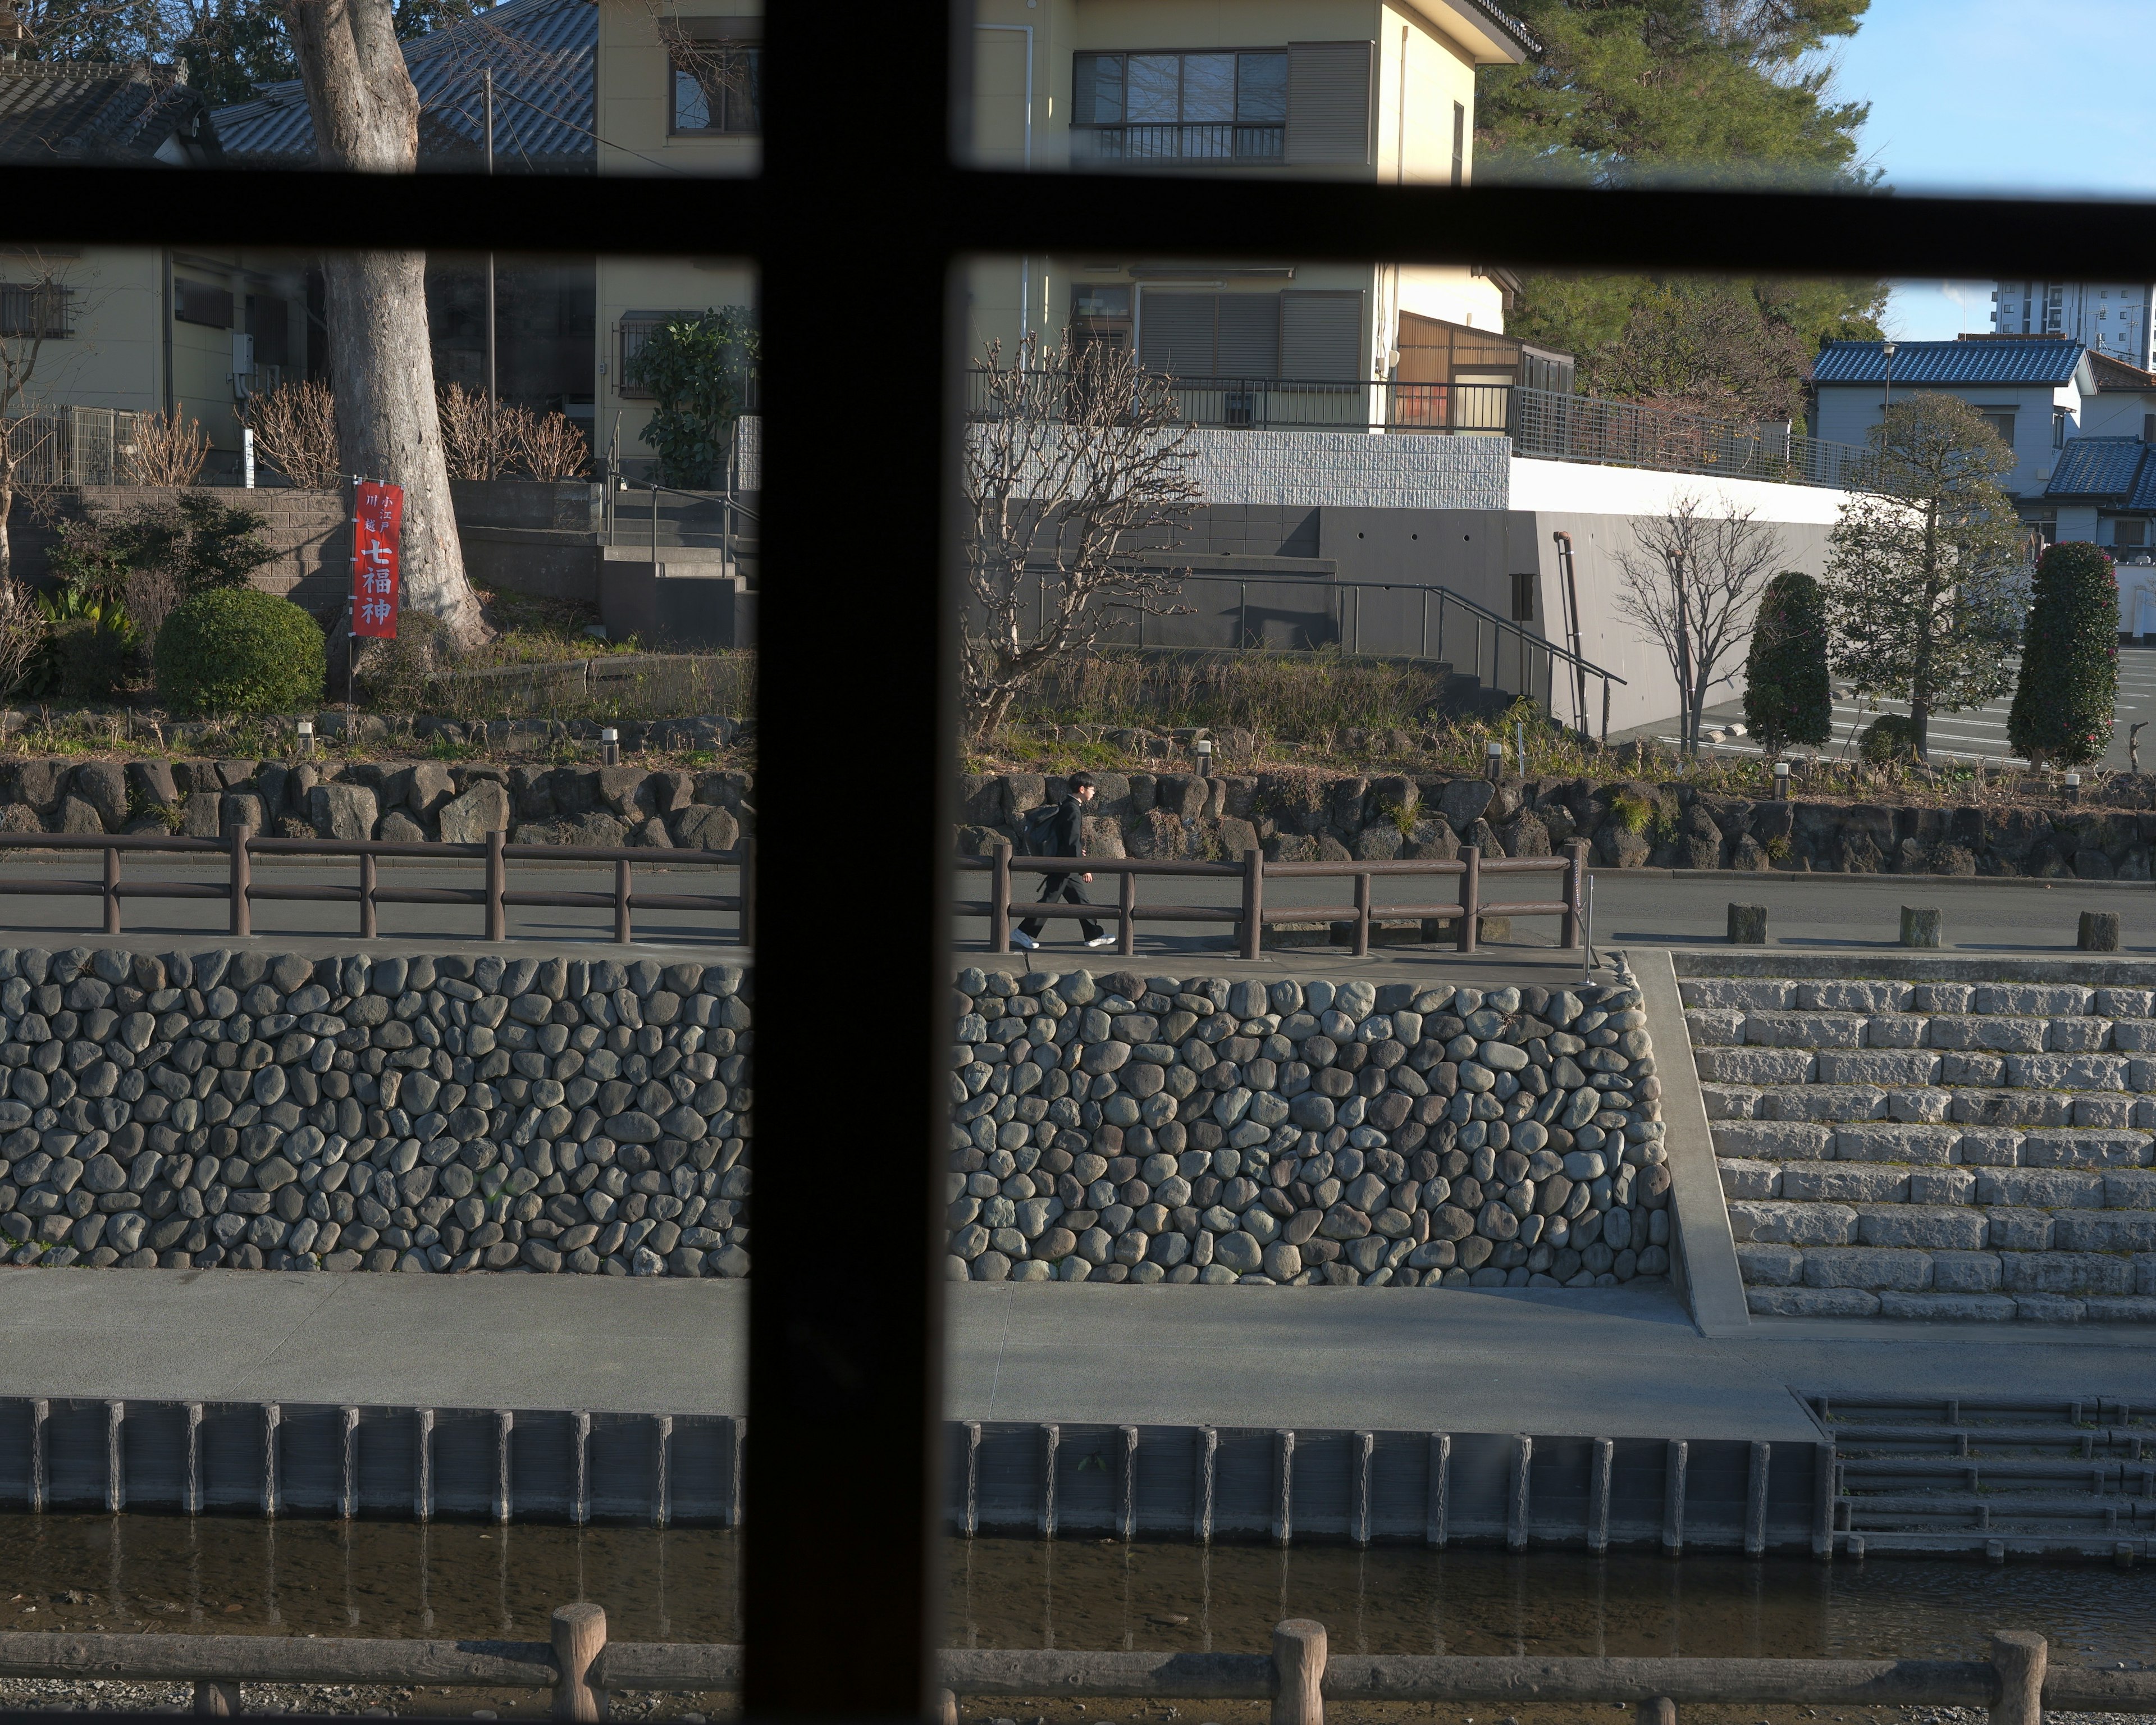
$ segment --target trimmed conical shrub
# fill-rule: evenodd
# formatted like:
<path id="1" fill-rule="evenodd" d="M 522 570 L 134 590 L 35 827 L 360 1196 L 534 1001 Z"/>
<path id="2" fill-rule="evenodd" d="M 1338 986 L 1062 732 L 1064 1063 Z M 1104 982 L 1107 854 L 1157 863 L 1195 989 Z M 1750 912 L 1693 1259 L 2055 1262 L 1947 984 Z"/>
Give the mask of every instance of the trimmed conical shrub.
<path id="1" fill-rule="evenodd" d="M 2054 545 L 2042 555 L 2036 569 L 2016 691 L 2007 724 L 2010 746 L 2032 761 L 2067 765 L 2098 762 L 2108 749 L 2112 731 L 2117 685 L 2118 609 L 2118 584 L 2111 557 L 2092 543 L 2069 542 Z"/>
<path id="2" fill-rule="evenodd" d="M 1778 754 L 1793 744 L 1825 745 L 1831 740 L 1832 710 L 1827 660 L 1828 629 L 1823 588 L 1813 577 L 1800 572 L 1783 572 L 1770 580 L 1756 613 L 1748 658 L 1744 706 L 1748 729 L 1770 754 Z"/>

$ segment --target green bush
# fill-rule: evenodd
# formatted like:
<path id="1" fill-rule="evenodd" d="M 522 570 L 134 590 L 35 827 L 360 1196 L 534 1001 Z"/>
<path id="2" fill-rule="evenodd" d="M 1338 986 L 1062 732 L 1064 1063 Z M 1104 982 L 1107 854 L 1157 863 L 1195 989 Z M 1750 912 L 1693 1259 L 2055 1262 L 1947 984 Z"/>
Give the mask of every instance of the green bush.
<path id="1" fill-rule="evenodd" d="M 235 714 L 287 711 L 312 705 L 323 698 L 326 648 L 321 629 L 308 613 L 289 601 L 245 587 L 202 592 L 176 608 L 156 639 L 155 660 L 160 692 L 180 712 Z"/>
<path id="2" fill-rule="evenodd" d="M 2103 757 L 2111 741 L 2117 689 L 2118 595 L 2112 558 L 2092 543 L 2055 544 L 2042 555 L 2036 569 L 2015 696 L 2009 715 L 2008 734 L 2013 750 L 2035 762 L 2070 765 L 2088 764 Z"/>
<path id="3" fill-rule="evenodd" d="M 1827 660 L 1828 630 L 1824 589 L 1814 578 L 1799 571 L 1775 574 L 1763 594 L 1756 615 L 1747 665 L 1748 685 L 1743 701 L 1747 727 L 1769 755 L 1779 755 L 1792 744 L 1825 745 L 1831 740 L 1832 706 Z"/>
<path id="4" fill-rule="evenodd" d="M 1876 763 L 1908 760 L 1915 754 L 1917 732 L 1912 717 L 1884 713 L 1861 732 L 1859 752 L 1866 761 Z"/>
<path id="5" fill-rule="evenodd" d="M 94 700 L 108 699 L 129 679 L 140 652 L 140 634 L 121 600 L 116 597 L 95 598 L 73 585 L 63 585 L 37 597 L 37 609 L 44 624 L 44 636 L 24 668 L 18 691 L 27 696 Z"/>

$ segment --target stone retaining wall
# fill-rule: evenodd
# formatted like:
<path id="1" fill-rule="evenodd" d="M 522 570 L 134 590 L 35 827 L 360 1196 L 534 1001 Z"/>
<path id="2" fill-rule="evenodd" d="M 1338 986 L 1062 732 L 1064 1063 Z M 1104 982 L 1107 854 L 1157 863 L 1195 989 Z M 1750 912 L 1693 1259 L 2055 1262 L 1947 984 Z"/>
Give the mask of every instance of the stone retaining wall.
<path id="1" fill-rule="evenodd" d="M 1635 987 L 1476 988 L 1039 972 L 1021 976 L 968 968 L 958 974 L 948 1216 L 952 1278 L 1418 1286 L 1604 1286 L 1667 1275 L 1671 1213 L 1656 1069 Z"/>
<path id="2" fill-rule="evenodd" d="M 1590 841 L 1590 860 L 1602 866 L 2151 879 L 2156 813 L 2053 806 L 1924 808 L 1805 801 L 1757 801 L 1702 795 L 1691 787 L 1628 781 L 1482 779 L 1428 776 L 1324 777 L 1281 773 L 1202 777 L 1173 772 L 1097 774 L 1096 813 L 1086 821 L 1094 855 L 1237 860 L 1255 847 L 1272 860 L 1450 859 L 1469 844 L 1491 856 L 1549 856 L 1575 837 Z M 964 777 L 960 784 L 961 850 L 977 855 L 994 839 L 1012 839 L 1022 812 L 1062 794 L 1062 778 L 1027 774 Z"/>
<path id="3" fill-rule="evenodd" d="M 754 828 L 753 778 L 747 772 L 473 764 L 295 763 L 259 761 L 78 760 L 33 757 L 0 764 L 0 833 L 170 833 L 215 839 L 241 821 L 264 835 L 474 843 L 494 829 L 507 831 L 513 842 L 730 849 Z"/>
<path id="4" fill-rule="evenodd" d="M 0 1245 L 14 1264 L 403 1271 L 527 1270 L 626 1275 L 746 1276 L 750 1126 L 748 981 L 739 966 L 525 958 L 330 958 L 219 951 L 154 955 L 80 947 L 62 952 L 0 947 Z"/>

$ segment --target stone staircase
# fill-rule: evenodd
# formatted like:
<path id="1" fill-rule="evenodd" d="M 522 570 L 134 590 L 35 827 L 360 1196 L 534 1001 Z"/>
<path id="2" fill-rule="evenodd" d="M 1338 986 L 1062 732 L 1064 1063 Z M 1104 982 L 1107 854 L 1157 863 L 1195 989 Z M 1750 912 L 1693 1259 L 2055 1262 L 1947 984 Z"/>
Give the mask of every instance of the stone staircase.
<path id="1" fill-rule="evenodd" d="M 2059 1322 L 2156 1321 L 2156 988 L 2044 981 L 1998 982 L 1707 975 L 1695 959 L 1680 983 L 1750 1309 L 1755 1315 Z"/>

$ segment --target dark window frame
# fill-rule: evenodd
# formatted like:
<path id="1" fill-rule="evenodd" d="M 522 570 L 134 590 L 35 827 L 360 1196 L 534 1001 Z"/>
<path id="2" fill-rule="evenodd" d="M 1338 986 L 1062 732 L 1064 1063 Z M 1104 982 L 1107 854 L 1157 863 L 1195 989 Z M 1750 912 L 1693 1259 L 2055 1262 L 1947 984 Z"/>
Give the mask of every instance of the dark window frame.
<path id="1" fill-rule="evenodd" d="M 1345 178 L 997 172 L 954 166 L 951 113 L 966 105 L 965 69 L 919 8 L 858 8 L 840 33 L 813 8 L 777 8 L 768 18 L 766 131 L 759 177 L 422 176 L 386 198 L 379 175 L 13 166 L 5 240 L 140 246 L 243 244 L 308 251 L 354 243 L 449 251 L 530 251 L 553 235 L 618 235 L 622 253 L 739 256 L 759 264 L 765 408 L 762 552 L 813 578 L 767 583 L 757 614 L 763 701 L 758 802 L 757 1015 L 773 1025 L 827 1014 L 831 977 L 858 973 L 861 923 L 833 908 L 860 894 L 860 857 L 831 837 L 830 762 L 860 754 L 865 717 L 901 790 L 876 802 L 874 867 L 879 891 L 906 910 L 877 929 L 887 1031 L 853 1050 L 850 1091 L 874 1100 L 878 1178 L 915 1196 L 911 1240 L 894 1233 L 872 1253 L 830 1253 L 822 1168 L 834 1125 L 821 1110 L 769 1106 L 759 1115 L 756 1280 L 747 1286 L 749 1452 L 745 1526 L 745 1712 L 758 1720 L 915 1720 L 927 1717 L 944 1605 L 935 1574 L 942 1528 L 944 1265 L 940 1175 L 947 1134 L 952 774 L 953 490 L 963 377 L 963 264 L 971 257 L 1050 254 L 1265 256 L 1289 234 L 1299 258 L 1424 264 L 1975 279 L 2051 267 L 2061 231 L 2105 232 L 2113 268 L 2156 280 L 2156 203 L 1668 189 L 1403 186 Z M 910 403 L 926 434 L 895 435 L 889 412 L 860 410 L 862 258 L 905 259 L 877 275 L 880 321 L 909 335 L 876 351 L 875 402 Z M 766 1099 L 829 1093 L 829 1053 L 814 1040 L 759 1040 L 757 1086 Z M 869 557 L 833 554 L 836 501 L 852 520 L 943 523 L 943 530 L 891 533 Z M 1192 237 L 1193 198 L 1206 200 L 1203 239 Z M 942 603 L 892 604 L 892 593 L 939 596 Z"/>
<path id="2" fill-rule="evenodd" d="M 761 39 L 741 38 L 697 41 L 692 51 L 671 46 L 666 50 L 668 136 L 686 138 L 761 138 L 762 131 L 762 69 L 763 49 Z M 718 110 L 720 122 L 699 127 L 680 125 L 680 80 L 686 77 L 696 84 L 709 111 Z M 692 62 L 699 59 L 729 63 L 729 69 L 714 82 L 709 82 Z M 730 66 L 737 60 L 746 67 L 745 82 Z"/>
<path id="3" fill-rule="evenodd" d="M 0 338 L 28 341 L 61 341 L 74 339 L 76 289 L 69 285 L 49 283 L 16 283 L 0 280 Z"/>

